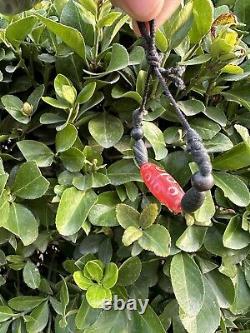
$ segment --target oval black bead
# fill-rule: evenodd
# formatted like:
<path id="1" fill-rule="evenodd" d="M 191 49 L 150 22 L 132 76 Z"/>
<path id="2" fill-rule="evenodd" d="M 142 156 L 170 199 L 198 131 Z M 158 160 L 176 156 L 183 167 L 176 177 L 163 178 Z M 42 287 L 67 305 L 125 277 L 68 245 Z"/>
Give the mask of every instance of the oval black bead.
<path id="1" fill-rule="evenodd" d="M 142 139 L 144 137 L 144 133 L 142 127 L 136 127 L 132 129 L 131 134 L 132 138 L 137 141 Z"/>
<path id="2" fill-rule="evenodd" d="M 182 209 L 184 213 L 192 213 L 199 209 L 202 205 L 204 201 L 205 197 L 205 193 L 203 192 L 199 192 L 193 187 L 187 191 L 183 198 L 181 203 Z"/>
<path id="3" fill-rule="evenodd" d="M 136 141 L 134 145 L 134 152 L 136 161 L 138 164 L 140 166 L 148 162 L 148 154 L 147 149 L 143 140 L 138 140 L 140 141 Z"/>
<path id="4" fill-rule="evenodd" d="M 207 174 L 209 175 L 203 176 L 199 171 L 192 176 L 192 184 L 197 190 L 201 192 L 210 190 L 214 185 L 214 180 L 212 174 Z"/>

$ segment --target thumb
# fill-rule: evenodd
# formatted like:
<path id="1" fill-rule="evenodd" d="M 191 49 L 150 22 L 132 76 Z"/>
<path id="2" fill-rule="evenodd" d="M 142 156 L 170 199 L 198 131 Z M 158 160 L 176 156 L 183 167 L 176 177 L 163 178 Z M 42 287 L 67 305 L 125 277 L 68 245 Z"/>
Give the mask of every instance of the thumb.
<path id="1" fill-rule="evenodd" d="M 114 5 L 118 6 L 126 11 L 130 16 L 136 20 L 141 21 L 148 21 L 153 19 L 157 17 L 160 13 L 164 5 L 164 0 L 113 0 Z"/>

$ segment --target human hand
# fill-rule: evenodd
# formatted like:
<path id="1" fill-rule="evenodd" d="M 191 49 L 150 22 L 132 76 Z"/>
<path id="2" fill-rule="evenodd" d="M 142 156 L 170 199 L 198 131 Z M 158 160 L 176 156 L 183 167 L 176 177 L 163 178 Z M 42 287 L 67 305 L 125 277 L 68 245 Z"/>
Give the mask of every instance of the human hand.
<path id="1" fill-rule="evenodd" d="M 135 21 L 141 21 L 145 22 L 154 19 L 156 20 L 156 25 L 159 26 L 165 22 L 174 12 L 177 9 L 181 2 L 181 0 L 111 0 L 114 5 L 119 7 L 126 11 Z M 135 26 L 135 30 L 137 30 L 136 28 Z"/>

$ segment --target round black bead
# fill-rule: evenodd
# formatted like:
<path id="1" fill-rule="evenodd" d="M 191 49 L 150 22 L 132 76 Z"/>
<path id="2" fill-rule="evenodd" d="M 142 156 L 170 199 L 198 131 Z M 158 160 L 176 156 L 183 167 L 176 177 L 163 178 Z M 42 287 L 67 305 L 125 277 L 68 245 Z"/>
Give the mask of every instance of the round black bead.
<path id="1" fill-rule="evenodd" d="M 192 176 L 192 184 L 197 190 L 201 192 L 210 190 L 213 186 L 214 184 L 214 180 L 212 174 L 207 174 L 209 175 L 203 176 L 199 171 Z"/>
<path id="2" fill-rule="evenodd" d="M 136 127 L 132 129 L 131 134 L 132 138 L 137 141 L 142 139 L 144 137 L 144 133 L 142 127 Z"/>
<path id="3" fill-rule="evenodd" d="M 199 209 L 202 205 L 205 199 L 205 193 L 203 192 L 199 192 L 194 188 L 193 187 L 187 191 L 183 198 L 181 203 L 182 209 L 184 213 L 192 213 Z"/>

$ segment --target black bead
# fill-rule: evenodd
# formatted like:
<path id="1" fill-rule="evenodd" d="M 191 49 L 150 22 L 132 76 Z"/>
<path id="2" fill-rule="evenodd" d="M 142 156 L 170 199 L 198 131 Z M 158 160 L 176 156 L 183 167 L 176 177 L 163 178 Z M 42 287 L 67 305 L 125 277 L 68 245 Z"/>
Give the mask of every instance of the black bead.
<path id="1" fill-rule="evenodd" d="M 194 188 L 193 187 L 187 191 L 183 198 L 181 203 L 182 209 L 184 213 L 192 213 L 199 209 L 202 205 L 204 201 L 205 197 L 205 193 L 203 192 L 199 192 Z"/>
<path id="2" fill-rule="evenodd" d="M 131 131 L 131 135 L 133 139 L 137 141 L 142 139 L 144 137 L 144 133 L 142 127 L 136 127 Z"/>
<path id="3" fill-rule="evenodd" d="M 192 184 L 197 190 L 201 192 L 210 190 L 214 185 L 214 180 L 212 174 L 207 174 L 209 175 L 203 176 L 199 171 L 192 176 Z"/>
<path id="4" fill-rule="evenodd" d="M 138 140 L 140 141 L 136 141 L 134 145 L 134 152 L 136 161 L 138 164 L 140 166 L 148 162 L 148 154 L 147 149 L 143 140 Z"/>

